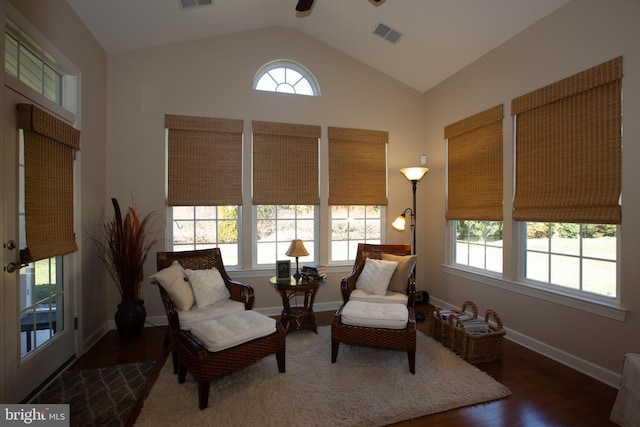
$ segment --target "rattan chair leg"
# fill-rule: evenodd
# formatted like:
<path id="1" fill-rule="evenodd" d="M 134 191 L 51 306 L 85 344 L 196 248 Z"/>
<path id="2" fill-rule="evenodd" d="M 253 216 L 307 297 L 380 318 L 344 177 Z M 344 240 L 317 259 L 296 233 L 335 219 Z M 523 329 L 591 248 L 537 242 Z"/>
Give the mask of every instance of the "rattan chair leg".
<path id="1" fill-rule="evenodd" d="M 411 374 L 415 374 L 415 350 L 409 350 L 407 351 L 408 355 L 408 360 Z"/>
<path id="2" fill-rule="evenodd" d="M 276 353 L 276 357 L 278 368 L 280 373 L 285 373 L 286 361 L 285 354 L 286 356 L 286 352 L 283 348 L 283 350 L 279 351 Z"/>
<path id="3" fill-rule="evenodd" d="M 336 362 L 339 349 L 340 342 L 338 341 L 332 341 L 332 351 L 331 362 L 334 363 Z"/>
<path id="4" fill-rule="evenodd" d="M 173 367 L 173 371 L 174 375 L 178 374 L 178 361 L 176 352 L 172 351 L 171 354 Z"/>
<path id="5" fill-rule="evenodd" d="M 178 374 L 178 382 L 179 384 L 183 384 L 185 381 L 186 380 L 187 368 L 185 365 L 179 365 Z"/>
<path id="6" fill-rule="evenodd" d="M 199 408 L 200 410 L 204 410 L 208 405 L 209 392 L 210 386 L 210 382 L 206 381 L 198 381 L 198 388 L 199 404 Z"/>

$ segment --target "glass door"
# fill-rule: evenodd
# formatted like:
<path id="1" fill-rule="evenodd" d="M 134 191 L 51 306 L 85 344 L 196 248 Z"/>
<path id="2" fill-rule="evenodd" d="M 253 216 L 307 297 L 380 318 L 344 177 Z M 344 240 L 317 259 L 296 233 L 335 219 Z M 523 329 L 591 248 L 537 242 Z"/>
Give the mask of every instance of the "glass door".
<path id="1" fill-rule="evenodd" d="M 20 261 L 20 253 L 26 246 L 25 242 L 24 163 L 22 134 L 16 127 L 16 104 L 34 102 L 5 86 L 4 91 L 2 154 L 2 215 L 4 314 L 4 388 L 1 400 L 8 403 L 20 403 L 75 355 L 75 335 L 73 327 L 73 255 L 47 259 L 24 265 Z"/>

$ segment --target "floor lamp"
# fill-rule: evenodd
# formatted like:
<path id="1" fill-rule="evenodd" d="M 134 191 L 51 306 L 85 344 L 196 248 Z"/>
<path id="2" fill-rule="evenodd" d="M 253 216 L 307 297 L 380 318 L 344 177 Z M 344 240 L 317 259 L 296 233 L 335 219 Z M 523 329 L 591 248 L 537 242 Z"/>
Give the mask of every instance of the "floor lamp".
<path id="1" fill-rule="evenodd" d="M 425 167 L 411 167 L 401 169 L 400 172 L 412 183 L 413 201 L 413 208 L 408 208 L 399 216 L 396 219 L 392 224 L 393 228 L 399 231 L 404 231 L 406 227 L 406 213 L 409 212 L 411 221 L 410 225 L 413 236 L 412 254 L 416 255 L 416 194 L 417 184 L 426 174 L 429 169 Z M 424 320 L 424 316 L 420 313 L 416 313 L 416 320 Z M 415 277 L 415 266 L 412 275 Z"/>

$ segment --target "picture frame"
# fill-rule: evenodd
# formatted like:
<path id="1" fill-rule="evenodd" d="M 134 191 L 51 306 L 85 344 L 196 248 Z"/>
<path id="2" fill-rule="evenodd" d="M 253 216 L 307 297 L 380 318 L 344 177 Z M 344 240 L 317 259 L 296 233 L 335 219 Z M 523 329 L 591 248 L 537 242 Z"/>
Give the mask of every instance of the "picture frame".
<path id="1" fill-rule="evenodd" d="M 291 277 L 291 260 L 285 260 L 283 261 L 276 261 L 276 279 L 278 283 L 290 283 Z"/>

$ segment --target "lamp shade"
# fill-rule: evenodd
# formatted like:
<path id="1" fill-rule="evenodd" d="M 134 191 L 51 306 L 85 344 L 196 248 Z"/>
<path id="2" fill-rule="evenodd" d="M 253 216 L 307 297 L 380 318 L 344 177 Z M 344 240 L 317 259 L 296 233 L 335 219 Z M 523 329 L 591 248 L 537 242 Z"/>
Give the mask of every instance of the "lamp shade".
<path id="1" fill-rule="evenodd" d="M 420 181 L 423 177 L 429 170 L 428 168 L 424 167 L 411 167 L 407 168 L 404 168 L 399 171 L 409 180 L 412 181 Z"/>
<path id="2" fill-rule="evenodd" d="M 301 239 L 293 239 L 286 253 L 287 256 L 294 257 L 299 257 L 308 256 L 309 254 L 306 249 Z"/>
<path id="3" fill-rule="evenodd" d="M 399 231 L 405 231 L 406 219 L 404 214 L 403 214 L 399 216 L 393 221 L 392 226 L 393 228 Z"/>

